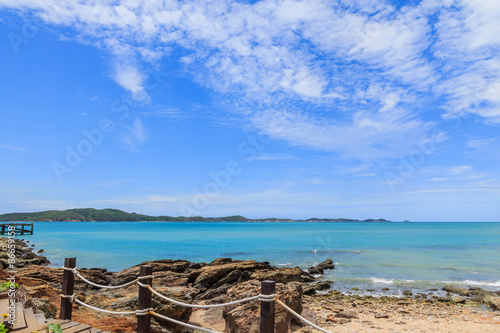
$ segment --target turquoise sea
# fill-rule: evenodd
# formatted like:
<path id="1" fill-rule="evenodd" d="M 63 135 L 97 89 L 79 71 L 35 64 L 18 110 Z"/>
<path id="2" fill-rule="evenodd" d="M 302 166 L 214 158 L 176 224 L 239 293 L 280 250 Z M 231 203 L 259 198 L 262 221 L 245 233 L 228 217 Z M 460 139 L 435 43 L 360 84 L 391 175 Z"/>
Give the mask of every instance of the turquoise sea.
<path id="1" fill-rule="evenodd" d="M 102 267 L 116 271 L 135 265 L 147 260 L 164 259 L 183 259 L 196 262 L 207 262 L 220 257 L 266 261 L 279 266 L 299 266 L 304 269 L 330 257 L 337 267 L 329 272 L 323 278 L 335 281 L 334 288 L 345 291 L 357 286 L 362 294 L 367 289 L 375 289 L 375 293 L 382 293 L 383 288 L 390 288 L 389 293 L 400 293 L 403 289 L 426 290 L 449 284 L 480 287 L 491 290 L 500 290 L 500 223 L 303 223 L 299 222 L 287 223 L 195 222 L 35 222 L 35 235 L 23 237 L 36 245 L 36 249 L 43 248 L 54 266 L 61 266 L 65 257 L 77 257 L 77 267 Z"/>

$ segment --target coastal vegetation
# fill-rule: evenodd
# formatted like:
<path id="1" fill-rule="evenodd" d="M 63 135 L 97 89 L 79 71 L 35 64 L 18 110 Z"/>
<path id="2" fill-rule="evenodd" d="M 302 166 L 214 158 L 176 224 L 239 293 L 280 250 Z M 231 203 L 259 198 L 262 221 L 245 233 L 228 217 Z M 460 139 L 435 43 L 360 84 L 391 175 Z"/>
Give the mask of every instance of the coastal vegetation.
<path id="1" fill-rule="evenodd" d="M 170 216 L 151 216 L 142 214 L 130 213 L 116 209 L 105 209 L 83 208 L 82 209 L 54 210 L 25 213 L 11 213 L 0 215 L 0 221 L 5 222 L 9 222 L 14 221 L 18 222 L 47 221 L 79 221 L 122 222 L 143 222 L 147 221 L 156 222 L 391 222 L 384 219 L 371 219 L 363 220 L 340 218 L 313 218 L 301 220 L 278 218 L 251 219 L 240 215 L 221 217 L 212 217 L 192 216 L 188 217 L 180 216 L 176 217 Z"/>

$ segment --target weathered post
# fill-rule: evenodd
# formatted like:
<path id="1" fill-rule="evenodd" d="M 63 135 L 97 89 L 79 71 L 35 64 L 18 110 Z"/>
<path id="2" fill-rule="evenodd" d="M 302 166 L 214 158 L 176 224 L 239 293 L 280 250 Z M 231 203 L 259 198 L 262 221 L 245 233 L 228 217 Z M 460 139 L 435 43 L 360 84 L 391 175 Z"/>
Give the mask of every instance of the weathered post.
<path id="1" fill-rule="evenodd" d="M 62 294 L 68 296 L 73 295 L 74 289 L 74 273 L 69 270 L 64 270 L 63 275 L 62 290 Z M 66 297 L 61 297 L 60 319 L 65 319 L 72 320 L 72 304 L 71 299 Z M 76 258 L 65 258 L 64 267 L 71 268 L 76 268 Z"/>
<path id="2" fill-rule="evenodd" d="M 274 333 L 275 329 L 275 305 L 274 301 L 268 302 L 261 301 L 260 318 L 260 333 Z M 261 295 L 271 295 L 275 293 L 275 281 L 261 281 Z"/>
<path id="3" fill-rule="evenodd" d="M 142 310 L 147 309 L 151 307 L 151 292 L 148 288 L 139 287 L 139 291 L 138 310 Z M 150 313 L 145 315 L 137 315 L 138 320 L 137 331 L 139 333 L 150 333 L 150 323 L 151 317 Z M 153 271 L 153 267 L 148 265 L 144 265 L 140 267 L 140 272 L 139 276 L 148 276 L 152 275 Z M 138 280 L 143 284 L 152 286 L 152 278 Z"/>

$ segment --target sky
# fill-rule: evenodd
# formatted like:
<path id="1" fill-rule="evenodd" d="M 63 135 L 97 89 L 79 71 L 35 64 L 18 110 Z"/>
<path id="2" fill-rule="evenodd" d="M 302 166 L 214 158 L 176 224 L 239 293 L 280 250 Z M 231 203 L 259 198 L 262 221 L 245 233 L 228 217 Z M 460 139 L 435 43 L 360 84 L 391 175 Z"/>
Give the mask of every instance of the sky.
<path id="1" fill-rule="evenodd" d="M 500 1 L 483 0 L 401 1 L 379 0 L 264 0 L 260 1 L 80 0 L 0 0 L 0 213 L 93 207 L 110 208 L 152 215 L 189 216 L 226 216 L 239 214 L 252 218 L 383 218 L 395 221 L 500 221 Z"/>

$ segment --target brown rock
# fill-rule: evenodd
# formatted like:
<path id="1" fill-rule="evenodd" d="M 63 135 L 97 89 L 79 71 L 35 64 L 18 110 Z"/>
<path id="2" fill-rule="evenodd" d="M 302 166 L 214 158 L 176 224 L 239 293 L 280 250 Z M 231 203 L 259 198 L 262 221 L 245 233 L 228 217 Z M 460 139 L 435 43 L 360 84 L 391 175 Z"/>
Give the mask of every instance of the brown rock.
<path id="1" fill-rule="evenodd" d="M 461 296 L 469 296 L 470 292 L 468 289 L 459 287 L 451 286 L 445 286 L 441 289 L 448 292 L 457 294 Z"/>
<path id="2" fill-rule="evenodd" d="M 226 294 L 228 289 L 229 289 L 233 286 L 229 284 L 225 284 L 223 285 L 218 287 L 214 289 L 210 289 L 203 293 L 198 296 L 197 299 L 200 300 L 210 299 L 214 299 Z"/>
<path id="3" fill-rule="evenodd" d="M 313 295 L 315 294 L 317 290 L 322 290 L 329 289 L 333 283 L 333 281 L 318 281 L 304 286 L 303 289 L 304 290 L 303 294 L 306 295 Z"/>
<path id="4" fill-rule="evenodd" d="M 376 313 L 374 317 L 377 319 L 385 318 L 389 318 L 389 315 L 384 313 Z"/>
<path id="5" fill-rule="evenodd" d="M 495 310 L 500 310 L 500 296 L 496 296 L 488 295 L 484 297 L 483 302 L 485 303 L 491 308 Z"/>
<path id="6" fill-rule="evenodd" d="M 315 266 L 313 266 L 309 268 L 308 269 L 309 274 L 318 274 L 323 275 L 325 269 L 334 269 L 334 265 L 332 260 L 330 259 L 328 259 L 323 262 Z"/>
<path id="7" fill-rule="evenodd" d="M 493 296 L 493 297 L 497 296 L 497 294 L 492 292 L 487 291 L 480 288 L 475 287 L 473 288 L 469 288 L 469 292 L 471 296 L 473 296 L 480 301 L 483 301 L 486 296 Z"/>
<path id="8" fill-rule="evenodd" d="M 337 323 L 338 321 L 339 320 L 335 318 L 333 314 L 329 314 L 327 317 L 326 321 L 329 322 Z"/>
<path id="9" fill-rule="evenodd" d="M 42 266 L 31 266 L 20 269 L 16 275 L 18 279 L 35 279 L 53 283 L 60 285 L 62 284 L 63 269 L 59 268 L 54 268 Z"/>
<path id="10" fill-rule="evenodd" d="M 358 317 L 356 313 L 352 311 L 341 311 L 336 314 L 335 317 L 340 318 L 346 318 L 350 319 L 354 318 L 358 318 Z"/>
<path id="11" fill-rule="evenodd" d="M 259 331 L 259 320 L 260 302 L 256 300 L 255 301 L 244 303 L 236 306 L 225 308 L 223 314 L 226 323 L 225 332 L 238 333 L 253 333 Z M 276 283 L 276 287 L 278 300 L 279 299 L 299 314 L 302 312 L 302 305 L 301 301 L 302 293 L 302 288 L 300 283 L 296 282 L 292 282 L 287 284 Z M 234 286 L 228 290 L 226 301 L 230 301 L 257 295 L 260 293 L 260 282 L 255 280 L 250 280 Z M 290 313 L 280 306 L 276 304 L 275 329 L 275 333 L 285 333 L 290 331 L 293 317 Z"/>
<path id="12" fill-rule="evenodd" d="M 286 283 L 294 281 L 300 282 L 310 282 L 314 281 L 314 278 L 305 272 L 304 272 L 298 267 L 293 268 L 285 267 L 275 269 L 263 270 L 255 272 L 251 275 L 251 279 L 255 279 L 260 281 L 269 280 L 274 281 L 278 283 Z"/>
<path id="13" fill-rule="evenodd" d="M 239 271 L 252 271 L 264 269 L 269 269 L 272 267 L 266 262 L 257 262 L 253 260 L 246 261 L 237 261 L 221 264 L 223 265 L 215 265 L 220 262 L 214 262 L 191 273 L 189 276 L 188 282 L 192 282 L 195 287 L 203 291 L 206 290 L 215 284 L 222 278 L 232 271 L 238 270 Z M 227 258 L 221 262 L 227 262 Z"/>

